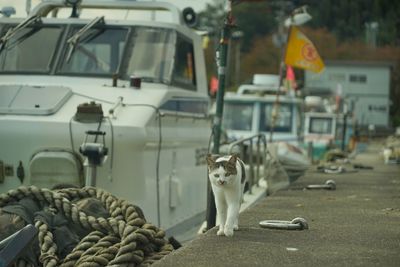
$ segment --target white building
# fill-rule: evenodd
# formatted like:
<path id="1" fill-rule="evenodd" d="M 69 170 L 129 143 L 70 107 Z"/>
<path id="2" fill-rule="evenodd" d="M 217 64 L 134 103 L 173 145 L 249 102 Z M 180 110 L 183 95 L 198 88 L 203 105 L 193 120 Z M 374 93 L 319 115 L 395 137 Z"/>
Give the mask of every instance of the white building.
<path id="1" fill-rule="evenodd" d="M 317 74 L 307 71 L 305 73 L 305 86 L 304 93 L 307 95 L 328 95 L 335 96 L 339 94 L 349 106 L 350 109 L 354 107 L 354 114 L 357 121 L 360 126 L 365 126 L 373 124 L 379 127 L 389 127 L 390 93 L 390 85 L 392 62 L 381 62 L 339 61 L 327 61 L 325 70 L 321 73 Z"/>

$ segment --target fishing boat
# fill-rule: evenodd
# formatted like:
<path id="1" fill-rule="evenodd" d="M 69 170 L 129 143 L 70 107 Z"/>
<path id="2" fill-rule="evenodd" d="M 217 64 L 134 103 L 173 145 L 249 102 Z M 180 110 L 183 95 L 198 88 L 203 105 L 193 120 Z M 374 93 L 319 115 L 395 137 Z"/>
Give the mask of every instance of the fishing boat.
<path id="1" fill-rule="evenodd" d="M 305 115 L 305 119 L 304 136 L 305 146 L 312 145 L 312 158 L 317 160 L 322 158 L 325 153 L 334 145 L 336 137 L 337 119 L 338 115 L 332 112 L 328 112 L 327 109 L 323 103 L 323 99 L 318 96 L 306 96 L 305 99 L 305 104 L 306 110 Z"/>
<path id="2" fill-rule="evenodd" d="M 335 140 L 336 130 L 336 123 L 337 115 L 328 113 L 306 112 L 305 115 L 305 132 L 304 137 L 305 145 L 312 144 L 312 155 L 313 159 L 318 159 L 322 158 L 324 154 L 333 144 Z"/>
<path id="3" fill-rule="evenodd" d="M 236 93 L 228 92 L 225 97 L 224 108 L 223 127 L 229 139 L 238 139 L 259 133 L 264 133 L 269 141 L 283 141 L 298 145 L 301 140 L 302 130 L 302 100 L 287 94 L 282 91 L 278 91 L 279 83 L 279 76 L 268 74 L 256 74 L 253 78 L 253 83 L 240 85 Z M 273 123 L 273 116 L 277 117 Z"/>
<path id="4" fill-rule="evenodd" d="M 340 112 L 334 112 L 333 108 L 329 105 L 329 100 L 318 96 L 307 96 L 305 99 L 305 107 L 306 111 L 304 116 L 304 147 L 312 149 L 311 154 L 313 160 L 322 160 L 326 152 L 331 149 L 337 147 L 345 151 L 345 148 L 349 143 L 350 138 L 353 133 L 353 127 L 351 122 L 352 118 Z"/>
<path id="5" fill-rule="evenodd" d="M 63 184 L 69 186 L 94 186 L 141 207 L 147 220 L 164 229 L 171 235 L 177 235 L 202 222 L 205 215 L 207 184 L 205 159 L 210 135 L 209 102 L 201 37 L 191 27 L 194 16 L 190 9 L 180 10 L 172 4 L 159 2 L 123 1 L 99 1 L 95 0 L 73 1 L 54 0 L 42 2 L 31 11 L 27 18 L 0 17 L 0 194 L 19 187 L 33 185 L 42 188 L 52 188 Z M 155 19 L 159 11 L 166 15 L 166 22 Z M 120 12 L 117 18 L 107 18 L 114 11 Z M 141 16 L 146 11 L 149 18 Z"/>
<path id="6" fill-rule="evenodd" d="M 282 90 L 279 90 L 279 76 L 270 74 L 255 74 L 251 84 L 244 84 L 240 85 L 236 93 L 231 92 L 226 94 L 224 101 L 223 128 L 228 142 L 258 134 L 264 134 L 268 142 L 267 170 L 270 172 L 268 188 L 274 192 L 274 188 L 280 188 L 294 181 L 303 174 L 309 165 L 309 161 L 305 153 L 302 149 L 303 120 L 302 113 L 302 100 Z M 283 175 L 277 175 L 282 172 L 283 167 Z"/>

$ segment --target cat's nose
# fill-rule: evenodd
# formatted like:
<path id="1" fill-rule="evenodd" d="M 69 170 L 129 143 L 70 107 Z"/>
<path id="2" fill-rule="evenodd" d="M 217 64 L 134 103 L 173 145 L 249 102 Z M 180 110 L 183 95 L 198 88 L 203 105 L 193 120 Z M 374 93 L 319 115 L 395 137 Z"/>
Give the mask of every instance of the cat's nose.
<path id="1" fill-rule="evenodd" d="M 221 185 L 225 184 L 225 181 L 218 179 L 218 181 L 217 181 L 219 185 Z"/>
<path id="2" fill-rule="evenodd" d="M 221 176 L 218 174 L 214 174 L 215 177 L 218 178 Z"/>

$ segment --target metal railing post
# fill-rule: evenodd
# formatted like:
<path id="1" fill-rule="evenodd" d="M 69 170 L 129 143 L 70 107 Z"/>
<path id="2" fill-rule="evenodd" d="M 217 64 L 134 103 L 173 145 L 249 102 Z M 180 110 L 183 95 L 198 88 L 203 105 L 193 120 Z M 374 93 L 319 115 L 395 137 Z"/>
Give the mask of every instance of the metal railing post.
<path id="1" fill-rule="evenodd" d="M 244 159 L 248 156 L 249 174 L 249 193 L 252 193 L 252 186 L 254 185 L 258 186 L 258 182 L 260 179 L 260 165 L 263 164 L 263 178 L 265 178 L 266 172 L 266 165 L 267 143 L 266 138 L 264 134 L 257 134 L 252 136 L 238 140 L 234 142 L 230 143 L 228 150 L 228 154 L 232 154 L 234 147 L 239 147 L 240 153 L 241 158 Z M 254 155 L 254 151 L 253 146 L 255 137 L 257 140 L 257 146 L 256 151 L 257 155 Z M 244 151 L 245 143 L 249 143 L 247 151 Z M 256 156 L 256 161 L 257 167 L 254 166 L 254 159 Z M 263 148 L 261 152 L 260 146 L 262 141 Z M 254 169 L 255 167 L 257 171 L 255 176 Z"/>
<path id="2" fill-rule="evenodd" d="M 249 193 L 252 194 L 252 187 L 254 184 L 254 172 L 253 155 L 253 141 L 254 140 L 250 139 L 249 152 L 249 156 L 248 154 L 249 160 L 250 173 L 249 182 Z"/>

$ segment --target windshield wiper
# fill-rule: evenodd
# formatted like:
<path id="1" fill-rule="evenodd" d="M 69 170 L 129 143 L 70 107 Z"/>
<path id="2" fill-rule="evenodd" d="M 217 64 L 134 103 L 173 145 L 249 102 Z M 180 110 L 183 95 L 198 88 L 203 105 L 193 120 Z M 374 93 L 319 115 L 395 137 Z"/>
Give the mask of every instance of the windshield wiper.
<path id="1" fill-rule="evenodd" d="M 69 50 L 66 58 L 66 62 L 70 62 L 69 61 L 76 46 L 79 42 L 79 39 L 83 36 L 93 27 L 100 23 L 100 24 L 104 25 L 104 16 L 100 16 L 102 17 L 97 17 L 90 22 L 82 28 L 71 37 L 67 40 L 67 42 L 69 45 Z"/>
<path id="2" fill-rule="evenodd" d="M 33 16 L 31 16 L 27 18 L 20 23 L 16 26 L 8 30 L 5 35 L 0 38 L 0 52 L 3 50 L 9 40 L 17 34 L 17 33 L 33 24 L 39 22 L 41 22 L 41 17 L 37 15 Z"/>

